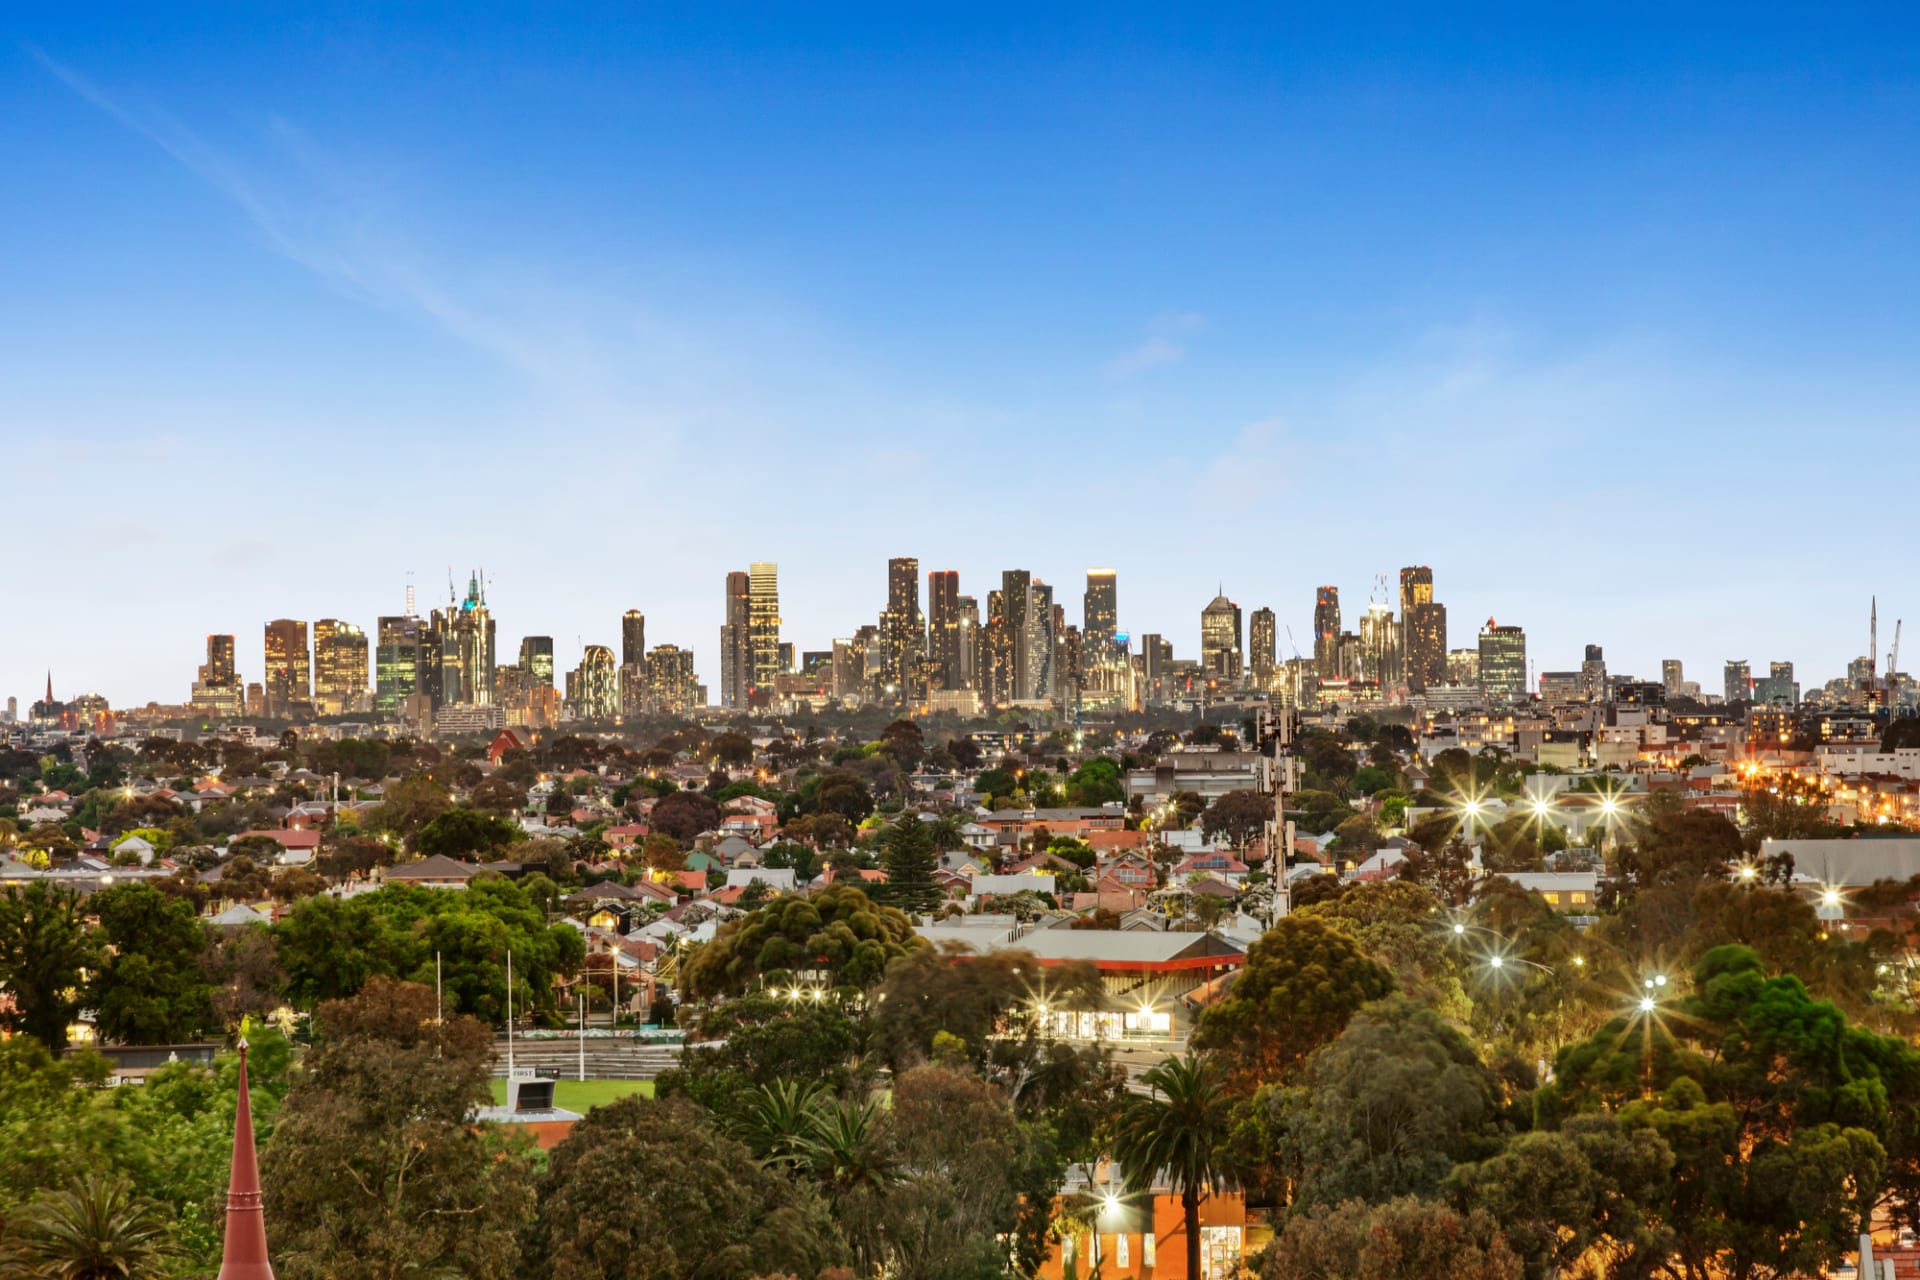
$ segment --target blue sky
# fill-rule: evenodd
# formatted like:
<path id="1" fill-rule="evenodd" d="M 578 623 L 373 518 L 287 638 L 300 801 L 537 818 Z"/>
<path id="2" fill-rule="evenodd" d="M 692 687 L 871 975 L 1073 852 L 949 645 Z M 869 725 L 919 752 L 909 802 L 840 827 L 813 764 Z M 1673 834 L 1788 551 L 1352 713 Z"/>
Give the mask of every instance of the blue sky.
<path id="1" fill-rule="evenodd" d="M 888 555 L 913 554 L 983 598 L 1005 567 L 1030 567 L 1076 607 L 1086 566 L 1117 566 L 1123 627 L 1165 633 L 1189 656 L 1215 583 L 1305 635 L 1314 585 L 1336 582 L 1357 614 L 1376 575 L 1429 562 L 1460 646 L 1489 615 L 1526 626 L 1540 670 L 1576 666 L 1582 643 L 1603 643 L 1614 669 L 1652 675 L 1672 655 L 1712 689 L 1724 658 L 1792 659 L 1811 682 L 1863 651 L 1869 594 L 1889 623 L 1909 606 L 1913 536 L 1902 531 L 1920 338 L 1920 66 L 1906 16 L 1655 9 L 1565 23 L 1528 8 L 1356 18 L 1225 12 L 790 7 L 574 10 L 565 22 L 502 7 L 274 9 L 10 10 L 0 62 L 0 426 L 11 462 L 17 584 L 0 630 L 0 694 L 97 689 L 117 703 L 184 699 L 207 631 L 234 631 L 253 679 L 265 619 L 396 613 L 409 570 L 429 603 L 447 572 L 485 565 L 506 651 L 526 632 L 553 633 L 564 664 L 642 607 L 652 640 L 692 644 L 711 683 L 725 570 L 777 559 L 789 638 L 818 649 L 880 610 Z"/>

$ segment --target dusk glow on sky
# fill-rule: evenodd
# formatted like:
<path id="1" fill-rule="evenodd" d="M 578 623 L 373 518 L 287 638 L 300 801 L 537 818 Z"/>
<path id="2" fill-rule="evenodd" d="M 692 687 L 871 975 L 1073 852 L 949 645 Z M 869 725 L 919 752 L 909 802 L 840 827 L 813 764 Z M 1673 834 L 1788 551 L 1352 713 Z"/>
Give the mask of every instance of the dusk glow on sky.
<path id="1" fill-rule="evenodd" d="M 424 610 L 483 567 L 506 661 L 524 633 L 552 634 L 562 668 L 642 608 L 650 642 L 690 645 L 713 686 L 725 571 L 778 561 L 786 639 L 822 650 L 885 606 L 887 556 L 912 555 L 983 599 L 1008 567 L 1045 578 L 1076 622 L 1087 566 L 1118 569 L 1120 630 L 1163 633 L 1189 658 L 1218 585 L 1248 611 L 1270 605 L 1305 650 L 1315 585 L 1335 583 L 1357 617 L 1378 575 L 1429 563 L 1458 648 L 1491 616 L 1524 626 L 1540 669 L 1577 667 L 1583 643 L 1604 644 L 1610 669 L 1654 679 L 1668 656 L 1713 690 L 1724 659 L 1792 660 L 1811 685 L 1866 650 L 1868 597 L 1878 593 L 1883 651 L 1895 617 L 1920 612 L 1903 518 L 1920 386 L 1920 42 L 1911 26 L 1810 10 L 1781 27 L 1745 8 L 1551 27 L 1539 8 L 1432 19 L 1203 18 L 1176 6 L 1035 20 L 1028 7 L 685 9 L 539 15 L 150 7 L 89 20 L 56 5 L 12 12 L 0 65 L 0 425 L 8 448 L 15 581 L 0 641 L 0 699 L 97 690 L 117 704 L 184 700 L 209 631 L 237 634 L 241 669 L 258 680 L 264 621 L 400 613 L 410 571 Z"/>

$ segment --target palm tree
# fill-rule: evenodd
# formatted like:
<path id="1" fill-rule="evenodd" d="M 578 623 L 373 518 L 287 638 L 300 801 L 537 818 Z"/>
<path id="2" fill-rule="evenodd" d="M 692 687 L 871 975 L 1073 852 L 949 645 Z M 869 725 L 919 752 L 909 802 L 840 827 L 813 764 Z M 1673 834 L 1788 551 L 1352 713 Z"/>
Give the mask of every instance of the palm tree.
<path id="1" fill-rule="evenodd" d="M 833 1213 L 853 1250 L 863 1275 L 871 1273 L 883 1250 L 882 1212 L 884 1192 L 903 1177 L 882 1129 L 881 1110 L 877 1100 L 821 1099 L 813 1109 L 813 1132 L 806 1145 L 813 1172 L 826 1189 Z"/>
<path id="2" fill-rule="evenodd" d="M 955 811 L 948 811 L 940 814 L 930 825 L 937 851 L 944 852 L 964 847 L 963 830 L 969 820 L 965 814 Z"/>
<path id="3" fill-rule="evenodd" d="M 1152 1092 L 1131 1097 L 1124 1108 L 1113 1142 L 1113 1153 L 1132 1188 L 1149 1192 L 1160 1177 L 1180 1192 L 1187 1246 L 1187 1276 L 1200 1277 L 1199 1205 L 1203 1191 L 1217 1185 L 1223 1170 L 1218 1151 L 1228 1130 L 1228 1104 L 1221 1092 L 1211 1058 L 1193 1053 L 1163 1062 L 1142 1076 Z"/>
<path id="4" fill-rule="evenodd" d="M 57 1280 L 140 1280 L 161 1275 L 180 1252 L 159 1204 L 134 1194 L 126 1179 L 110 1179 L 95 1172 L 77 1179 L 62 1191 L 47 1193 L 28 1205 L 11 1226 L 11 1240 L 0 1273 Z"/>
<path id="5" fill-rule="evenodd" d="M 782 1078 L 759 1088 L 749 1099 L 744 1113 L 729 1126 L 732 1136 L 743 1143 L 763 1163 L 780 1166 L 795 1166 L 809 1163 L 811 1155 L 810 1142 L 816 1126 L 815 1113 L 823 1087 L 817 1083 Z"/>
<path id="6" fill-rule="evenodd" d="M 898 1179 L 899 1173 L 880 1139 L 880 1108 L 877 1100 L 823 1099 L 812 1107 L 812 1125 L 805 1149 L 815 1172 L 837 1198 L 858 1190 L 878 1190 Z"/>

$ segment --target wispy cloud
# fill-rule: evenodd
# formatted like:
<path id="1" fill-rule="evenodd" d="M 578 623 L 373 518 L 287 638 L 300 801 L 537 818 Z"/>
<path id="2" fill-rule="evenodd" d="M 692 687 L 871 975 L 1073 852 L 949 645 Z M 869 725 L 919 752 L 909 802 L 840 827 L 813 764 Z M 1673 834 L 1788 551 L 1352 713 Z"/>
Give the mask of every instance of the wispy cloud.
<path id="1" fill-rule="evenodd" d="M 634 423 L 636 405 L 607 385 L 611 369 L 629 370 L 642 363 L 642 352 L 604 350 L 610 335 L 645 335 L 663 349 L 676 347 L 674 336 L 627 301 L 588 297 L 518 276 L 508 280 L 465 264 L 450 271 L 434 265 L 428 252 L 374 209 L 381 183 L 325 149 L 284 117 L 272 116 L 263 132 L 270 151 L 266 163 L 246 164 L 161 107 L 116 93 L 36 47 L 28 49 L 41 66 L 74 94 L 170 157 L 243 215 L 267 248 L 369 306 L 412 317 L 463 344 L 481 351 L 592 418 Z M 682 346 L 657 364 L 684 378 L 701 363 Z"/>
<path id="2" fill-rule="evenodd" d="M 1197 332 L 1204 324 L 1204 318 L 1196 312 L 1180 312 L 1159 316 L 1149 328 L 1149 335 L 1136 346 L 1106 362 L 1102 370 L 1109 379 L 1123 380 L 1155 368 L 1176 364 L 1186 359 L 1187 347 L 1181 335 Z"/>
<path id="3" fill-rule="evenodd" d="M 1106 363 L 1105 372 L 1109 378 L 1124 379 L 1153 368 L 1177 363 L 1184 359 L 1186 352 L 1184 344 L 1162 337 L 1155 336 L 1147 339 L 1131 350 Z"/>

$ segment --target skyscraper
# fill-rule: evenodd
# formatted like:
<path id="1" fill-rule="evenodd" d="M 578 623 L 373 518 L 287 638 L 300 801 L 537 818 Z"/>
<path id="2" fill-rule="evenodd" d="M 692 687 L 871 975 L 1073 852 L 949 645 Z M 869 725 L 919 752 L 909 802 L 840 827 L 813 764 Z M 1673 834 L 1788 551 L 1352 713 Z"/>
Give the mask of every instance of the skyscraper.
<path id="1" fill-rule="evenodd" d="M 476 572 L 471 575 L 466 597 L 454 602 L 451 591 L 447 610 L 433 610 L 429 624 L 439 643 L 440 683 L 436 705 L 491 706 L 493 702 L 496 624 L 486 603 L 483 586 Z"/>
<path id="2" fill-rule="evenodd" d="M 1521 627 L 1509 625 L 1503 626 L 1490 617 L 1485 627 L 1480 631 L 1478 668 L 1481 687 L 1490 699 L 1517 701 L 1527 698 L 1529 686 L 1525 632 Z"/>
<path id="3" fill-rule="evenodd" d="M 1225 679 L 1237 679 L 1241 673 L 1243 662 L 1241 611 L 1239 606 L 1220 593 L 1206 606 L 1201 615 L 1201 665 L 1206 674 Z"/>
<path id="4" fill-rule="evenodd" d="M 1277 663 L 1277 618 L 1272 608 L 1261 607 L 1250 616 L 1249 663 L 1252 676 L 1263 688 L 1270 680 Z"/>
<path id="5" fill-rule="evenodd" d="M 307 624 L 304 620 L 279 619 L 266 623 L 264 639 L 265 659 L 264 689 L 267 715 L 274 718 L 284 718 L 292 713 L 293 703 L 309 703 L 312 698 Z"/>
<path id="6" fill-rule="evenodd" d="M 670 644 L 655 646 L 648 656 L 647 665 L 650 709 L 657 715 L 685 715 L 699 704 L 699 689 L 692 652 Z"/>
<path id="7" fill-rule="evenodd" d="M 1017 583 L 988 593 L 986 618 L 981 629 L 977 686 L 989 704 L 1003 705 L 1020 697 L 1019 683 L 1024 645 L 1016 643 L 1017 624 L 1010 614 L 1008 597 L 1017 594 L 1023 621 L 1027 590 L 1023 572 Z M 1019 571 L 1003 572 L 1004 584 Z"/>
<path id="8" fill-rule="evenodd" d="M 629 609 L 622 616 L 620 659 L 617 675 L 617 700 L 620 716 L 624 719 L 634 719 L 644 714 L 648 682 L 646 668 L 645 617 L 639 609 Z"/>
<path id="9" fill-rule="evenodd" d="M 1580 693 L 1588 702 L 1597 703 L 1605 701 L 1608 696 L 1608 680 L 1602 646 L 1589 644 L 1586 648 L 1580 674 Z"/>
<path id="10" fill-rule="evenodd" d="M 776 563 L 756 562 L 749 565 L 749 611 L 748 622 L 751 663 L 749 692 L 763 691 L 771 695 L 780 666 L 780 619 Z"/>
<path id="11" fill-rule="evenodd" d="M 1165 676 L 1173 661 L 1173 646 L 1157 633 L 1147 633 L 1142 636 L 1142 656 L 1143 676 L 1149 683 Z"/>
<path id="12" fill-rule="evenodd" d="M 235 637 L 230 634 L 215 634 L 207 636 L 207 661 L 198 670 L 198 677 L 192 686 L 191 703 L 195 708 L 214 716 L 239 716 L 244 708 L 245 690 L 237 675 L 235 663 Z"/>
<path id="13" fill-rule="evenodd" d="M 963 639 L 957 571 L 930 571 L 928 575 L 928 653 L 934 678 L 942 689 L 957 690 L 970 687 L 965 681 L 965 664 L 962 653 Z"/>
<path id="14" fill-rule="evenodd" d="M 1675 659 L 1662 660 L 1662 681 L 1666 695 L 1670 698 L 1679 696 L 1684 684 L 1683 664 L 1681 660 Z"/>
<path id="15" fill-rule="evenodd" d="M 379 618 L 377 624 L 374 711 L 383 714 L 399 714 L 406 700 L 418 693 L 425 693 L 432 699 L 433 691 L 423 686 L 429 669 L 437 686 L 437 649 L 429 656 L 425 652 L 429 632 L 422 619 L 409 615 L 388 615 Z"/>
<path id="16" fill-rule="evenodd" d="M 924 645 L 924 625 L 919 603 L 918 560 L 910 556 L 889 559 L 887 605 L 882 618 L 883 655 L 883 682 L 891 691 L 893 700 L 904 702 L 913 700 L 918 695 L 919 665 Z"/>
<path id="17" fill-rule="evenodd" d="M 1401 569 L 1400 576 L 1401 625 L 1405 654 L 1404 677 L 1410 688 L 1417 690 L 1446 682 L 1447 627 L 1445 607 L 1433 599 L 1432 570 L 1426 566 L 1411 566 Z"/>
<path id="18" fill-rule="evenodd" d="M 1030 580 L 1026 622 L 1031 687 L 1027 697 L 1037 700 L 1052 699 L 1058 691 L 1056 664 L 1057 619 L 1051 586 L 1035 578 Z"/>
<path id="19" fill-rule="evenodd" d="M 527 636 L 521 641 L 518 666 L 528 672 L 537 687 L 549 689 L 553 688 L 555 672 L 554 643 L 551 636 Z"/>
<path id="20" fill-rule="evenodd" d="M 1372 600 L 1361 620 L 1359 634 L 1359 667 L 1362 678 L 1377 682 L 1383 691 L 1400 685 L 1405 679 L 1404 663 L 1405 643 L 1402 630 L 1392 611 L 1384 601 Z"/>
<path id="21" fill-rule="evenodd" d="M 722 705 L 731 708 L 745 707 L 752 679 L 751 616 L 751 589 L 749 574 L 740 570 L 726 574 L 723 620 L 721 631 L 721 689 Z"/>
<path id="22" fill-rule="evenodd" d="M 359 626 L 336 619 L 321 619 L 314 624 L 314 704 L 321 715 L 344 715 L 363 709 L 368 680 L 368 643 L 366 634 Z"/>
<path id="23" fill-rule="evenodd" d="M 210 685 L 230 685 L 238 683 L 235 655 L 236 651 L 235 637 L 230 634 L 214 634 L 207 637 L 207 662 L 205 670 L 205 679 Z"/>
<path id="24" fill-rule="evenodd" d="M 630 609 L 623 614 L 621 632 L 622 638 L 620 662 L 622 666 L 640 666 L 644 664 L 646 655 L 645 634 L 645 616 L 639 609 Z"/>
<path id="25" fill-rule="evenodd" d="M 1031 700 L 1035 694 L 1030 615 L 1032 611 L 1030 572 L 1025 570 L 1005 570 L 1002 575 L 1002 586 L 998 594 L 998 608 L 990 595 L 988 628 L 993 628 L 997 625 L 1004 630 L 1006 676 L 1008 683 L 1003 699 L 1009 701 Z M 1002 656 L 996 653 L 994 661 L 999 662 Z"/>
<path id="26" fill-rule="evenodd" d="M 1723 680 L 1724 699 L 1728 704 L 1750 699 L 1752 685 L 1749 661 L 1743 660 L 1728 660 L 1724 665 Z"/>
<path id="27" fill-rule="evenodd" d="M 956 648 L 957 668 L 956 683 L 950 686 L 957 689 L 976 690 L 981 689 L 981 642 L 982 634 L 980 612 L 977 599 L 970 595 L 957 596 L 956 608 L 958 632 Z"/>
<path id="28" fill-rule="evenodd" d="M 612 720 L 618 713 L 618 688 L 613 650 L 605 645 L 585 645 L 580 666 L 570 675 L 567 697 L 578 717 L 590 720 Z"/>
<path id="29" fill-rule="evenodd" d="M 1089 568 L 1087 572 L 1083 608 L 1083 643 L 1090 658 L 1102 658 L 1113 647 L 1117 630 L 1117 574 L 1113 568 Z"/>
<path id="30" fill-rule="evenodd" d="M 1768 677 L 1755 682 L 1755 701 L 1780 705 L 1796 705 L 1799 700 L 1799 686 L 1795 678 L 1794 665 L 1791 661 L 1770 663 Z"/>
<path id="31" fill-rule="evenodd" d="M 1338 587 L 1324 584 L 1316 590 L 1314 614 L 1314 661 L 1317 672 L 1325 679 L 1338 675 L 1338 651 L 1341 623 Z"/>

